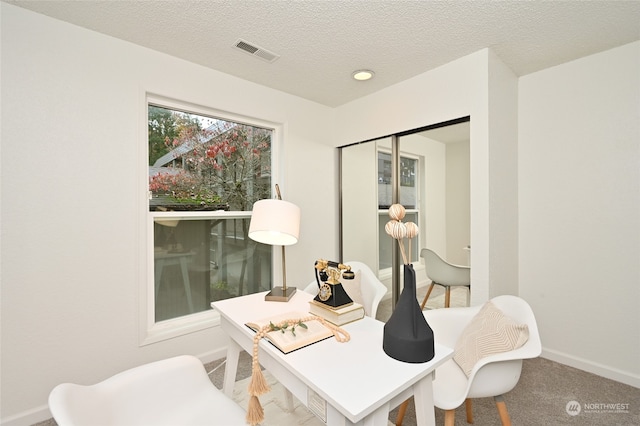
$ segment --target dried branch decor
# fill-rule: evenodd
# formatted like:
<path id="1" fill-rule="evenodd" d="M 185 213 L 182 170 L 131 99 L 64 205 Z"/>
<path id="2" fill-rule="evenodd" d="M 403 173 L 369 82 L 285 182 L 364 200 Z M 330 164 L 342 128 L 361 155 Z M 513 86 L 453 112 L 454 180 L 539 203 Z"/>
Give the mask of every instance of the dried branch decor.
<path id="1" fill-rule="evenodd" d="M 392 204 L 389 209 L 389 216 L 391 219 L 385 226 L 385 230 L 387 234 L 398 241 L 399 246 L 404 264 L 407 265 L 411 263 L 411 243 L 408 244 L 408 258 L 405 251 L 403 239 L 406 237 L 410 240 L 418 235 L 419 229 L 415 223 L 411 222 L 403 223 L 402 220 L 405 216 L 406 212 L 405 208 L 399 204 Z"/>
<path id="2" fill-rule="evenodd" d="M 350 341 L 350 336 L 347 331 L 324 320 L 323 318 L 312 315 L 302 318 L 284 320 L 276 324 L 271 323 L 262 327 L 256 334 L 253 339 L 252 370 L 252 376 L 248 388 L 248 392 L 250 396 L 247 412 L 246 421 L 252 426 L 259 424 L 264 420 L 264 411 L 257 396 L 270 392 L 270 388 L 260 368 L 258 360 L 258 353 L 259 341 L 272 331 L 289 332 L 295 334 L 295 327 L 307 328 L 304 322 L 315 320 L 320 322 L 332 331 L 334 336 L 337 341 L 342 343 Z"/>

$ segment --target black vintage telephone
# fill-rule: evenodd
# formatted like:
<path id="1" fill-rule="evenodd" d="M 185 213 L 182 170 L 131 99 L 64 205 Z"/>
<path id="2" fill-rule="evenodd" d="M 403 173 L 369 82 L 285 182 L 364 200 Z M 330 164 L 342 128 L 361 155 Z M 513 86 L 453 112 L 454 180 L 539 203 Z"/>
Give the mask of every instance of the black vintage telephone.
<path id="1" fill-rule="evenodd" d="M 318 259 L 314 265 L 319 292 L 314 301 L 318 302 L 332 309 L 338 309 L 353 304 L 353 300 L 349 297 L 342 284 L 339 280 L 341 275 L 345 279 L 350 280 L 354 279 L 355 275 L 350 266 L 333 261 L 329 261 L 322 259 Z"/>

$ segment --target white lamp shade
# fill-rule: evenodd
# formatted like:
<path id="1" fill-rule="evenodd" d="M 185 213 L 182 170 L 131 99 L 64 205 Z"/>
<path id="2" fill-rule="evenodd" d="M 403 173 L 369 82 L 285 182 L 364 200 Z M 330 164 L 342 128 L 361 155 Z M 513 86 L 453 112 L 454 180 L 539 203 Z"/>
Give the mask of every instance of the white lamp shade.
<path id="1" fill-rule="evenodd" d="M 248 235 L 251 239 L 260 243 L 285 246 L 297 243 L 299 235 L 300 215 L 300 208 L 294 204 L 286 201 L 274 199 L 264 199 L 256 202 L 253 206 L 253 211 Z"/>

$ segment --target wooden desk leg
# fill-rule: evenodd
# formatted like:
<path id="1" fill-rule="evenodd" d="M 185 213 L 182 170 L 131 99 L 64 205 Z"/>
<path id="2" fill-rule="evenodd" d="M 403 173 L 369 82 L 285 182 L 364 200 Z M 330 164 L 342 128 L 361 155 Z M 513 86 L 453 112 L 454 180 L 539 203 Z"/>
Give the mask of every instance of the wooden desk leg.
<path id="1" fill-rule="evenodd" d="M 239 356 L 241 348 L 233 339 L 229 339 L 229 343 L 227 353 L 225 369 L 223 385 L 223 393 L 230 397 L 233 397 L 233 393 L 235 382 L 238 364 Z"/>
<path id="2" fill-rule="evenodd" d="M 414 394 L 414 399 L 416 414 L 416 422 L 418 425 L 431 426 L 435 426 L 435 414 L 433 402 L 433 387 L 432 382 L 433 378 L 433 374 L 429 374 L 413 386 Z"/>

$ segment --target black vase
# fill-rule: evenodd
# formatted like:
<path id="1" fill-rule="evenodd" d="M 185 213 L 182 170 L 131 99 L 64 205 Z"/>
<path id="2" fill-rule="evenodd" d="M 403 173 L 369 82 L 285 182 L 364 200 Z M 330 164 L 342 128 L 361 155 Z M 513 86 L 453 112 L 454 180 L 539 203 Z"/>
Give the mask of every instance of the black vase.
<path id="1" fill-rule="evenodd" d="M 434 356 L 434 338 L 433 331 L 426 321 L 416 298 L 416 281 L 415 272 L 412 265 L 404 265 L 404 288 L 399 298 L 394 311 L 384 327 L 383 336 L 383 349 L 387 355 L 397 360 L 410 363 L 420 363 L 430 361 Z"/>

